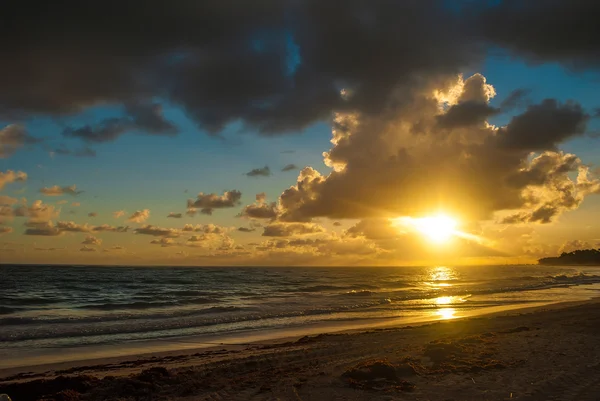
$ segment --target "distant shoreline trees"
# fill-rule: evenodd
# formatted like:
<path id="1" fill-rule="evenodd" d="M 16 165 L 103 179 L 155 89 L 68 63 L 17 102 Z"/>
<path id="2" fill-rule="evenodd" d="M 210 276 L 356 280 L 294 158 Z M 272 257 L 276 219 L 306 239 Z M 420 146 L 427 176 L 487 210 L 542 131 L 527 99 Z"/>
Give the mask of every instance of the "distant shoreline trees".
<path id="1" fill-rule="evenodd" d="M 600 249 L 587 249 L 585 250 L 578 250 L 571 252 L 563 252 L 559 257 L 548 257 L 539 259 L 538 262 L 541 265 L 600 265 Z"/>

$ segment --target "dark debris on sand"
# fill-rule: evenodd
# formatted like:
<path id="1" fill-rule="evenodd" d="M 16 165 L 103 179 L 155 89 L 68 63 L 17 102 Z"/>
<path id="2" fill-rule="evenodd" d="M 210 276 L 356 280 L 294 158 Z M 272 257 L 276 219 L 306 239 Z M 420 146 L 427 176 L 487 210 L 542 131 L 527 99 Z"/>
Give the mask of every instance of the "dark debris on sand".
<path id="1" fill-rule="evenodd" d="M 164 367 L 154 367 L 143 371 L 138 374 L 127 377 L 120 377 L 108 376 L 101 379 L 95 377 L 83 375 L 70 377 L 62 376 L 52 379 L 43 379 L 31 381 L 24 383 L 13 383 L 0 386 L 0 393 L 8 393 L 14 400 L 23 401 L 34 401 L 38 400 L 49 401 L 107 400 L 118 399 L 150 400 L 155 399 L 164 399 L 166 394 L 171 395 L 183 396 L 192 394 L 198 390 L 207 388 L 208 384 L 192 372 L 188 371 L 177 374 L 173 374 Z"/>
<path id="2" fill-rule="evenodd" d="M 416 386 L 412 383 L 404 380 L 403 378 L 417 375 L 416 370 L 409 364 L 395 365 L 384 359 L 363 362 L 348 370 L 342 374 L 342 378 L 346 380 L 349 386 L 359 389 L 370 390 L 388 390 L 413 391 Z"/>

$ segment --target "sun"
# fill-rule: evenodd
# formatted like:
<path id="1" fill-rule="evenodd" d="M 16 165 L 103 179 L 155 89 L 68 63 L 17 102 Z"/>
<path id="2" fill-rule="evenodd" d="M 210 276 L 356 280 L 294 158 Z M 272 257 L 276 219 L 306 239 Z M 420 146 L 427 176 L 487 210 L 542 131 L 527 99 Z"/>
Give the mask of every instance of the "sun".
<path id="1" fill-rule="evenodd" d="M 433 242 L 438 243 L 442 243 L 447 241 L 455 234 L 457 223 L 455 219 L 445 215 L 437 215 L 435 216 L 431 216 L 413 219 L 413 224 L 416 230 Z"/>
<path id="2" fill-rule="evenodd" d="M 408 228 L 419 233 L 435 244 L 443 244 L 453 237 L 461 234 L 457 229 L 458 223 L 456 219 L 444 214 L 435 215 L 418 218 L 404 217 L 393 219 L 394 223 L 400 226 Z"/>

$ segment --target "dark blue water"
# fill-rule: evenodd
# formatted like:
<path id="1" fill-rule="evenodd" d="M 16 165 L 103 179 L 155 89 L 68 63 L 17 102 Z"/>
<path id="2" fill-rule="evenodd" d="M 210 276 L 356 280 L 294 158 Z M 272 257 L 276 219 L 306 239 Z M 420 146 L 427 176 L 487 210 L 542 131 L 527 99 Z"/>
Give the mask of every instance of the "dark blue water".
<path id="1" fill-rule="evenodd" d="M 527 266 L 425 267 L 245 268 L 221 267 L 217 268 L 17 266 L 0 266 L 0 351 L 28 348 L 65 347 L 102 344 L 147 339 L 163 339 L 178 336 L 227 333 L 245 330 L 263 330 L 284 327 L 300 326 L 310 323 L 422 316 L 443 317 L 460 316 L 461 312 L 498 306 L 580 299 L 593 296 L 600 287 L 600 268 L 590 267 L 582 268 Z"/>

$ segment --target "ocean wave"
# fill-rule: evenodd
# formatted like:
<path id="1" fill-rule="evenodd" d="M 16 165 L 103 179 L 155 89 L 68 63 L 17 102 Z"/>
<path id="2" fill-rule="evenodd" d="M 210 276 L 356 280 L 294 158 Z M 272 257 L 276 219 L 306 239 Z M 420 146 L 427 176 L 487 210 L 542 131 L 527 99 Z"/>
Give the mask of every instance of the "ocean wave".
<path id="1" fill-rule="evenodd" d="M 213 299 L 201 298 L 192 298 L 194 299 L 172 300 L 174 301 L 153 302 L 141 301 L 126 303 L 114 303 L 92 304 L 83 305 L 76 307 L 77 309 L 110 311 L 115 310 L 134 310 L 143 309 L 164 308 L 189 305 L 214 303 L 219 302 Z"/>
<path id="2" fill-rule="evenodd" d="M 370 296 L 376 294 L 376 292 L 364 289 L 360 289 L 362 290 L 351 290 L 341 295 L 358 296 Z"/>
<path id="3" fill-rule="evenodd" d="M 34 297 L 23 298 L 17 297 L 8 297 L 4 296 L 0 298 L 0 304 L 12 306 L 40 306 L 60 303 L 66 300 L 62 298 Z"/>
<path id="4" fill-rule="evenodd" d="M 176 319 L 192 318 L 196 316 L 245 311 L 252 311 L 256 308 L 246 307 L 222 306 L 213 307 L 189 311 L 175 311 L 165 314 L 149 314 L 136 316 L 126 315 L 112 315 L 56 318 L 34 317 L 14 317 L 0 318 L 0 327 L 13 326 L 30 326 L 34 325 L 47 326 L 54 326 L 53 330 L 57 329 L 59 325 L 75 324 L 80 326 L 109 323 L 117 323 L 127 321 L 134 325 L 134 321 Z"/>

